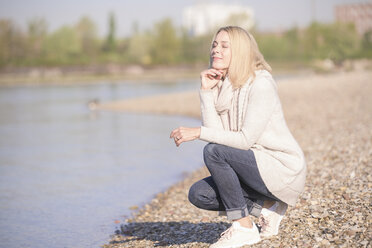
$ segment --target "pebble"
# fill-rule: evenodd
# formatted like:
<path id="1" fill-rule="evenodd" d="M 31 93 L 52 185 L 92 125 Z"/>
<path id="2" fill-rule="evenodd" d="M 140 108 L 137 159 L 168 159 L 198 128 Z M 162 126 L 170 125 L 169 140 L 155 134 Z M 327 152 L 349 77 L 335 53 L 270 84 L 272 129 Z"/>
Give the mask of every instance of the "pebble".
<path id="1" fill-rule="evenodd" d="M 371 168 L 372 164 L 372 71 L 359 74 L 347 73 L 290 80 L 279 83 L 279 92 L 288 125 L 294 136 L 303 149 L 308 164 L 308 173 L 304 192 L 295 206 L 289 208 L 280 226 L 279 234 L 274 237 L 262 239 L 259 243 L 248 247 L 312 247 L 371 247 L 372 231 L 372 210 L 371 206 L 372 178 Z M 134 247 L 208 247 L 219 238 L 220 234 L 232 224 L 227 221 L 226 217 L 220 216 L 215 212 L 198 209 L 188 202 L 187 193 L 190 186 L 196 181 L 209 175 L 205 167 L 190 174 L 182 181 L 165 191 L 144 207 L 136 210 L 132 217 L 121 221 L 122 225 L 119 234 L 113 234 L 112 238 L 103 248 Z"/>

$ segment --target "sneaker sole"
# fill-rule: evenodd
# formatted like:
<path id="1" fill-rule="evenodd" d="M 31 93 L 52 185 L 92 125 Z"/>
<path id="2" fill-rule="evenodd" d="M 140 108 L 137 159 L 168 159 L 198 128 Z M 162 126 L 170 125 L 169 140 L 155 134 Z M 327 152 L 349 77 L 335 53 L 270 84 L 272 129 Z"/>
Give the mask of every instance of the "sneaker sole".
<path id="1" fill-rule="evenodd" d="M 227 246 L 223 248 L 239 248 L 246 245 L 252 245 L 260 242 L 261 240 L 262 239 L 258 238 L 254 240 L 250 240 L 249 242 L 239 245 L 231 246 Z"/>

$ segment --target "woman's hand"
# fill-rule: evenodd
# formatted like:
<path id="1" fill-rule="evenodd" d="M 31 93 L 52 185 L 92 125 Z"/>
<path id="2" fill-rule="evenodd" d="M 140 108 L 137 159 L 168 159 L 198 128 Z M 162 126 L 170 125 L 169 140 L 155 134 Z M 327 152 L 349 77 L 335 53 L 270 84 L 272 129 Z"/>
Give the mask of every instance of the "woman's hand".
<path id="1" fill-rule="evenodd" d="M 174 139 L 176 145 L 178 146 L 183 142 L 191 141 L 199 138 L 200 136 L 200 132 L 201 128 L 200 127 L 194 128 L 183 127 L 179 127 L 171 132 L 170 137 Z"/>
<path id="2" fill-rule="evenodd" d="M 222 71 L 211 68 L 201 72 L 200 76 L 201 82 L 201 89 L 210 89 L 214 87 L 222 78 L 223 77 L 223 73 Z"/>

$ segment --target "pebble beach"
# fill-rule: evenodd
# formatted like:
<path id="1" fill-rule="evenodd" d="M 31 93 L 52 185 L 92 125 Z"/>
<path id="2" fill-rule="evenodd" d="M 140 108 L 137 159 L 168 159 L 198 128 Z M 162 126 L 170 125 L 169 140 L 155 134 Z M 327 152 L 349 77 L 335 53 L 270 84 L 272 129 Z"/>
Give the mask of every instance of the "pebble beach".
<path id="1" fill-rule="evenodd" d="M 294 207 L 289 207 L 280 227 L 279 235 L 265 239 L 251 247 L 368 247 L 372 247 L 372 100 L 372 71 L 365 70 L 306 76 L 277 80 L 279 93 L 288 127 L 304 151 L 308 169 L 305 190 Z M 202 163 L 200 169 L 188 175 L 180 182 L 161 193 L 140 209 L 134 212 L 132 217 L 126 219 L 120 229 L 103 248 L 136 247 L 208 247 L 219 238 L 219 234 L 231 225 L 226 218 L 212 211 L 200 210 L 189 203 L 187 196 L 190 186 L 198 180 L 210 175 Z M 141 112 L 188 116 L 200 118 L 198 91 L 179 93 L 104 103 L 96 107 L 101 111 L 110 111 Z"/>

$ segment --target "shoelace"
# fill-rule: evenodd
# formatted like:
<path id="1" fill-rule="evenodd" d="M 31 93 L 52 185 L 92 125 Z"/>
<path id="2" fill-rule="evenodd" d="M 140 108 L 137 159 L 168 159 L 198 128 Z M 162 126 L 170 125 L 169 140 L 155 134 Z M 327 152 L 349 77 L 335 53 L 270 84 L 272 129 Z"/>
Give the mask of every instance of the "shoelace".
<path id="1" fill-rule="evenodd" d="M 220 236 L 220 240 L 224 240 L 225 239 L 229 240 L 232 236 L 233 231 L 233 227 L 231 227 L 229 228 L 223 232 L 222 232 Z"/>
<path id="2" fill-rule="evenodd" d="M 269 226 L 270 226 L 268 220 L 266 220 L 264 216 L 261 214 L 259 218 L 259 224 L 261 228 L 261 232 L 266 231 Z"/>
<path id="3" fill-rule="evenodd" d="M 270 227 L 269 221 L 266 219 L 265 218 L 263 214 L 261 214 L 259 218 L 259 224 L 261 229 L 259 230 L 262 232 L 268 230 L 266 229 Z M 271 211 L 275 211 L 276 210 L 278 206 L 276 202 L 273 206 L 275 206 L 275 208 Z"/>

